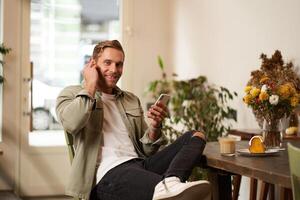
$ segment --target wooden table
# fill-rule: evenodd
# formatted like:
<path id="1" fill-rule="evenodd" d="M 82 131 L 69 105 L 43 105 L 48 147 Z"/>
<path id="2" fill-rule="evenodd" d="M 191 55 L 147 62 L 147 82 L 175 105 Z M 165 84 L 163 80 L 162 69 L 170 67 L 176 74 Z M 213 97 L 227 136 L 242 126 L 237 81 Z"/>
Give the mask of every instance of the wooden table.
<path id="1" fill-rule="evenodd" d="M 231 199 L 231 175 L 236 174 L 253 178 L 257 179 L 276 185 L 278 185 L 283 188 L 291 188 L 290 173 L 288 159 L 287 150 L 281 151 L 277 156 L 259 157 L 249 157 L 241 156 L 236 153 L 236 156 L 229 157 L 220 155 L 219 150 L 219 146 L 218 142 L 208 142 L 204 151 L 204 155 L 206 158 L 206 164 L 210 169 L 210 174 L 209 179 L 212 183 L 213 187 L 213 199 Z M 248 141 L 239 141 L 236 145 L 236 149 L 248 148 Z M 290 142 L 294 145 L 300 147 L 300 140 L 292 140 L 288 142 Z M 286 140 L 283 147 L 287 148 L 286 147 Z"/>

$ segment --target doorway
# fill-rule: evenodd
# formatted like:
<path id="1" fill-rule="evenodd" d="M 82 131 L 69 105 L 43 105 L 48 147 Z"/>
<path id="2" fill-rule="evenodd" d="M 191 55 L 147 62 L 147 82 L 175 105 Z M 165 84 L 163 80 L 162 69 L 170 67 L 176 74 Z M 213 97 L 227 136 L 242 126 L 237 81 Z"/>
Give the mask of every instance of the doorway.
<path id="1" fill-rule="evenodd" d="M 60 91 L 68 85 L 78 84 L 82 81 L 81 70 L 91 55 L 94 45 L 100 41 L 108 39 L 120 39 L 120 5 L 118 0 L 31 0 L 30 5 L 30 59 L 32 63 L 31 92 L 31 127 L 26 137 L 22 137 L 21 155 L 20 164 L 20 192 L 21 196 L 43 196 L 63 194 L 65 185 L 70 167 L 63 131 L 61 126 L 58 122 L 55 112 L 55 105 L 56 99 Z"/>

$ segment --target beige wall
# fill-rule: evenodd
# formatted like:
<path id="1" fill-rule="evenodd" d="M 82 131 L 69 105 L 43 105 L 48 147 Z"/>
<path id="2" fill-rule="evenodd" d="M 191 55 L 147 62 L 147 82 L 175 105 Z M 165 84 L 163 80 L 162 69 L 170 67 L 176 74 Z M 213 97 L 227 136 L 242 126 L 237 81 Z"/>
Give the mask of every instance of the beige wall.
<path id="1" fill-rule="evenodd" d="M 300 30 L 300 14 L 299 10 L 300 2 L 296 0 L 267 0 L 263 1 L 257 0 L 250 1 L 246 0 L 190 0 L 186 1 L 178 0 L 151 1 L 147 0 L 129 0 L 130 12 L 124 17 L 123 30 L 123 39 L 127 54 L 125 66 L 125 73 L 123 79 L 122 86 L 140 96 L 144 105 L 148 100 L 143 94 L 144 90 L 150 81 L 160 77 L 160 72 L 156 60 L 158 54 L 162 55 L 167 66 L 168 72 L 176 72 L 181 79 L 190 78 L 200 75 L 206 75 L 209 81 L 215 84 L 224 86 L 238 93 L 238 98 L 233 102 L 233 106 L 238 110 L 238 123 L 233 125 L 237 128 L 258 128 L 251 110 L 246 107 L 242 101 L 243 89 L 250 77 L 250 72 L 260 67 L 260 61 L 259 57 L 262 52 L 266 53 L 270 56 L 277 48 L 282 51 L 284 59 L 293 61 L 298 67 L 300 62 L 300 48 L 298 37 Z"/>
<path id="2" fill-rule="evenodd" d="M 5 79 L 4 84 L 3 107 L 3 127 L 2 131 L 3 133 L 2 142 L 0 146 L 3 149 L 4 153 L 0 158 L 0 189 L 12 189 L 16 186 L 18 170 L 19 156 L 19 147 L 21 128 L 21 88 L 22 52 L 21 54 L 22 46 L 22 33 L 21 29 L 22 19 L 22 14 L 21 9 L 22 5 L 22 1 L 18 0 L 4 0 L 3 5 L 4 6 L 3 13 L 3 41 L 8 47 L 12 48 L 12 52 L 5 57 L 4 75 Z"/>
<path id="3" fill-rule="evenodd" d="M 171 31 L 173 38 L 171 43 L 174 47 L 170 53 L 178 74 L 183 78 L 190 78 L 200 74 L 206 75 L 211 82 L 220 85 L 226 86 L 232 91 L 238 92 L 239 96 L 234 105 L 238 110 L 238 122 L 234 127 L 245 128 L 256 128 L 257 124 L 250 109 L 247 108 L 242 101 L 243 89 L 250 77 L 250 71 L 260 68 L 260 62 L 259 57 L 262 52 L 266 53 L 270 56 L 276 49 L 281 49 L 284 59 L 293 60 L 296 65 L 300 66 L 300 45 L 299 41 L 300 29 L 300 1 L 294 0 L 251 0 L 199 0 L 176 0 L 172 9 L 173 26 Z"/>
<path id="4" fill-rule="evenodd" d="M 147 98 L 144 94 L 145 89 L 150 81 L 161 77 L 160 69 L 157 63 L 157 56 L 160 54 L 165 61 L 169 71 L 171 70 L 170 61 L 170 51 L 169 47 L 170 43 L 170 17 L 169 8 L 171 0 L 127 0 L 122 2 L 124 2 L 127 12 L 123 14 L 123 29 L 123 43 L 125 47 L 125 52 L 126 52 L 124 73 L 122 81 L 122 87 L 140 96 L 144 106 L 146 104 Z"/>
<path id="5" fill-rule="evenodd" d="M 259 56 L 263 52 L 270 55 L 277 49 L 282 51 L 284 59 L 293 61 L 299 67 L 300 59 L 300 47 L 297 36 L 300 32 L 300 14 L 298 10 L 300 2 L 296 0 L 267 0 L 263 1 L 257 0 L 250 1 L 246 0 L 190 0 L 186 1 L 180 0 L 166 0 L 162 1 L 156 0 L 128 0 L 129 12 L 125 14 L 123 25 L 123 42 L 127 54 L 126 56 L 125 71 L 122 84 L 123 88 L 130 90 L 140 96 L 144 105 L 149 100 L 143 94 L 149 82 L 160 77 L 160 73 L 156 58 L 158 54 L 162 55 L 166 64 L 168 72 L 176 72 L 181 79 L 190 78 L 205 74 L 210 82 L 227 87 L 232 91 L 236 91 L 239 95 L 232 104 L 238 111 L 238 123 L 233 125 L 237 128 L 258 128 L 251 110 L 246 107 L 242 101 L 243 89 L 250 77 L 251 71 L 260 68 Z"/>

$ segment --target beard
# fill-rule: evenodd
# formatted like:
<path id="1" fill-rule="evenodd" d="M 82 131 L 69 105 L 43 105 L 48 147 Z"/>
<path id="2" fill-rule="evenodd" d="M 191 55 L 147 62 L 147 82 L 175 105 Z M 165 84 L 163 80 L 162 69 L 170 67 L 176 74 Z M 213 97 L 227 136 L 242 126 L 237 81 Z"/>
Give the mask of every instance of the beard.
<path id="1" fill-rule="evenodd" d="M 117 73 L 109 73 L 111 74 L 102 75 L 99 81 L 98 88 L 98 90 L 108 93 L 113 89 L 115 88 L 117 83 L 121 76 L 121 74 Z"/>
<path id="2" fill-rule="evenodd" d="M 112 74 L 109 74 L 104 76 L 104 80 L 105 80 L 107 86 L 110 87 L 115 87 L 117 83 L 120 78 L 120 75 L 116 73 Z"/>

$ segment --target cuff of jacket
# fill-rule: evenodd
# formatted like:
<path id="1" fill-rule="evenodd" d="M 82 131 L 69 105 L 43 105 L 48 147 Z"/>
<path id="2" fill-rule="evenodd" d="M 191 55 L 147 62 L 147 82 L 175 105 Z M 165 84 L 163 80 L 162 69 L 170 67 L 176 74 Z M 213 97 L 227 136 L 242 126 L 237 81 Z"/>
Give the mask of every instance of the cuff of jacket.
<path id="1" fill-rule="evenodd" d="M 148 129 L 144 135 L 140 140 L 140 142 L 141 142 L 146 145 L 163 145 L 167 143 L 167 139 L 165 135 L 164 134 L 160 134 L 162 135 L 157 139 L 158 140 L 152 141 L 149 137 L 150 128 L 148 128 Z"/>
<path id="2" fill-rule="evenodd" d="M 94 97 L 93 97 L 88 93 L 89 92 L 84 89 L 83 89 L 81 90 L 80 90 L 78 94 L 77 93 L 76 97 L 81 96 L 87 96 L 91 99 L 94 100 Z"/>
<path id="3" fill-rule="evenodd" d="M 85 89 L 81 89 L 83 90 L 80 90 L 76 96 L 77 97 L 83 96 L 88 97 L 91 101 L 91 106 L 89 110 L 94 110 L 96 106 L 96 99 L 89 94 Z"/>

